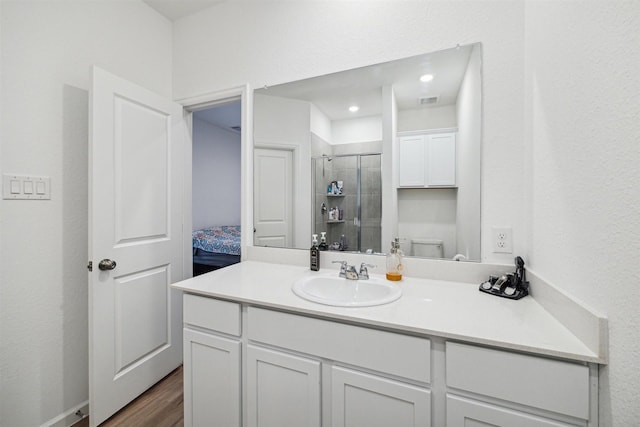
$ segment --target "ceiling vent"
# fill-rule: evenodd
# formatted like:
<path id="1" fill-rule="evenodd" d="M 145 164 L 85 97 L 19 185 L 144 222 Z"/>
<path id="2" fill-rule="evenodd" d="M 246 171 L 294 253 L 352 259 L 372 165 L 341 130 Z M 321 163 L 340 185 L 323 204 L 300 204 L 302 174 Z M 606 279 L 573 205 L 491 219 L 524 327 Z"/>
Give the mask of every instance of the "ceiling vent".
<path id="1" fill-rule="evenodd" d="M 424 97 L 418 98 L 418 101 L 419 105 L 429 105 L 436 104 L 438 101 L 439 96 L 433 96 L 431 97 Z"/>

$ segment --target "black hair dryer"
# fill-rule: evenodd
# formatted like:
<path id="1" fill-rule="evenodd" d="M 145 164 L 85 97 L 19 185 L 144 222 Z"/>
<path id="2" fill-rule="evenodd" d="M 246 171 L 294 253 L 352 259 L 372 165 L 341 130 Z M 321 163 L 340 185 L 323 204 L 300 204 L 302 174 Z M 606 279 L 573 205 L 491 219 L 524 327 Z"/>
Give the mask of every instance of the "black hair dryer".
<path id="1" fill-rule="evenodd" d="M 515 259 L 516 271 L 511 274 L 506 274 L 498 277 L 496 276 L 490 276 L 488 280 L 480 284 L 479 291 L 510 299 L 519 299 L 529 294 L 529 283 L 526 279 L 526 273 L 524 267 L 524 260 L 519 255 Z"/>

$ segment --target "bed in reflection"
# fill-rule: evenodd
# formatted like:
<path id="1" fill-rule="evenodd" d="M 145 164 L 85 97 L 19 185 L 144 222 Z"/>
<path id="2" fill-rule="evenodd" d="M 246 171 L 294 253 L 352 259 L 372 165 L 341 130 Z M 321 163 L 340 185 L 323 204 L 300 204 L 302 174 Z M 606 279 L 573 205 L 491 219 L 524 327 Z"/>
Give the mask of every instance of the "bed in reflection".
<path id="1" fill-rule="evenodd" d="M 222 226 L 210 227 L 193 231 L 192 235 L 193 245 L 193 275 L 195 276 L 240 262 L 241 230 L 240 225 L 233 225 L 231 226 Z"/>

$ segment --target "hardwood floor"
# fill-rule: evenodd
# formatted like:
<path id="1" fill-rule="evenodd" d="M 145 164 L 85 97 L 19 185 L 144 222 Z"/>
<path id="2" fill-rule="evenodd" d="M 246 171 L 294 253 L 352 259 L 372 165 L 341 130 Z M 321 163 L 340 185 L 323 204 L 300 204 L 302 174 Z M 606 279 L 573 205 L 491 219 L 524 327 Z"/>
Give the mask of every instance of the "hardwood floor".
<path id="1" fill-rule="evenodd" d="M 100 427 L 183 427 L 183 416 L 183 368 L 181 366 L 166 377 L 100 425 Z M 72 427 L 88 427 L 90 419 L 86 418 Z"/>

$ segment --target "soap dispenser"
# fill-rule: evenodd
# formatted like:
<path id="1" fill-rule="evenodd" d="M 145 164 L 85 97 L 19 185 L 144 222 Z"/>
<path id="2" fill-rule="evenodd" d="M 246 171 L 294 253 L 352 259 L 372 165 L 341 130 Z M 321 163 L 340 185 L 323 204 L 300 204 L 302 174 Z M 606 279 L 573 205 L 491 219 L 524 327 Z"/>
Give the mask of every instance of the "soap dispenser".
<path id="1" fill-rule="evenodd" d="M 403 262 L 403 253 L 400 248 L 399 238 L 395 238 L 391 243 L 391 249 L 386 258 L 386 278 L 391 281 L 398 281 L 402 280 Z"/>
<path id="2" fill-rule="evenodd" d="M 322 231 L 324 232 L 321 232 L 320 245 L 319 243 L 318 249 L 321 251 L 325 251 L 328 249 L 328 245 L 326 239 L 326 232 Z"/>
<path id="3" fill-rule="evenodd" d="M 312 234 L 312 245 L 310 249 L 310 269 L 314 271 L 319 271 L 320 267 L 320 252 L 318 246 L 317 234 Z"/>

